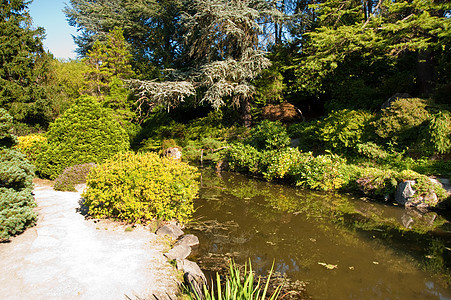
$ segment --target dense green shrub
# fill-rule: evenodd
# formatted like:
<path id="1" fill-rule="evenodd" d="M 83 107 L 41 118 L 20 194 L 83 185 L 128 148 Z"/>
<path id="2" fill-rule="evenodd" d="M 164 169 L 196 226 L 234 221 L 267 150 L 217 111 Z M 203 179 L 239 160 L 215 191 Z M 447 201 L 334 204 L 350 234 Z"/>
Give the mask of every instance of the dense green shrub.
<path id="1" fill-rule="evenodd" d="M 197 195 L 199 188 L 197 169 L 184 163 L 165 157 L 161 158 L 156 153 L 140 153 L 136 154 L 129 152 L 115 155 L 103 164 L 92 169 L 88 176 L 86 190 L 82 196 L 86 199 L 85 205 L 89 207 L 89 214 L 96 218 L 112 218 L 134 223 L 144 223 L 153 219 L 169 220 L 176 219 L 182 222 L 188 221 L 193 211 L 193 200 Z"/>
<path id="2" fill-rule="evenodd" d="M 443 111 L 433 115 L 423 130 L 423 149 L 425 153 L 430 154 L 443 154 L 451 152 L 451 118 L 450 113 L 446 111 Z"/>
<path id="3" fill-rule="evenodd" d="M 66 167 L 74 165 L 93 162 L 100 163 L 116 153 L 129 150 L 129 142 L 128 137 L 125 131 L 113 118 L 108 110 L 101 107 L 94 97 L 84 96 L 76 100 L 75 104 L 53 123 L 50 124 L 49 129 L 45 136 L 48 138 L 48 146 L 47 150 L 39 155 L 36 162 L 38 171 L 41 176 L 53 179 L 57 177 Z"/>
<path id="4" fill-rule="evenodd" d="M 35 223 L 36 215 L 32 209 L 35 205 L 34 199 L 32 195 L 33 186 L 32 181 L 34 174 L 33 166 L 26 160 L 23 154 L 11 148 L 17 141 L 16 137 L 11 134 L 12 130 L 12 117 L 4 110 L 0 108 L 0 241 L 6 240 L 24 230 Z"/>
<path id="5" fill-rule="evenodd" d="M 12 129 L 13 123 L 13 119 L 6 110 L 0 108 L 0 148 L 4 149 L 6 148 L 10 148 L 16 145 L 17 143 L 17 138 L 16 136 L 12 134 L 13 128 Z"/>
<path id="6" fill-rule="evenodd" d="M 345 159 L 333 154 L 327 154 L 316 156 L 310 155 L 310 157 L 291 169 L 289 175 L 293 177 L 297 186 L 303 186 L 313 190 L 330 191 L 340 189 L 345 182 L 341 171 L 346 162 Z"/>
<path id="7" fill-rule="evenodd" d="M 96 165 L 93 163 L 86 163 L 78 165 L 71 166 L 63 170 L 62 174 L 61 174 L 55 179 L 53 189 L 59 191 L 69 191 L 76 192 L 75 185 L 84 183 L 86 182 L 86 178 L 90 171 Z"/>
<path id="8" fill-rule="evenodd" d="M 257 149 L 264 150 L 272 150 L 284 148 L 290 144 L 290 138 L 285 128 L 280 121 L 275 121 L 263 120 L 260 124 L 251 129 L 249 140 L 248 138 L 248 143 Z"/>
<path id="9" fill-rule="evenodd" d="M 359 154 L 363 156 L 372 160 L 383 160 L 387 158 L 389 154 L 380 146 L 372 142 L 369 142 L 365 143 L 360 143 L 356 145 L 356 148 Z"/>
<path id="10" fill-rule="evenodd" d="M 362 111 L 349 110 L 346 109 L 338 111 L 333 111 L 321 121 L 318 127 L 318 139 L 323 142 L 326 148 L 325 149 L 342 151 L 352 149 L 361 142 L 364 136 L 364 130 L 373 117 L 369 112 Z"/>
<path id="11" fill-rule="evenodd" d="M 375 129 L 375 133 L 380 137 L 393 143 L 396 143 L 403 146 L 409 146 L 417 142 L 419 137 L 419 126 L 430 118 L 430 114 L 426 109 L 427 104 L 426 101 L 418 98 L 400 98 L 395 101 L 387 108 L 383 109 L 380 115 L 373 123 Z"/>
<path id="12" fill-rule="evenodd" d="M 310 158 L 310 153 L 302 153 L 296 148 L 285 148 L 285 149 L 266 151 L 263 155 L 260 170 L 263 176 L 267 180 L 272 180 L 275 178 L 281 179 L 285 177 L 293 171 L 298 165 L 303 163 Z"/>
<path id="13" fill-rule="evenodd" d="M 226 160 L 231 171 L 257 173 L 259 170 L 259 165 L 261 157 L 261 153 L 256 149 L 250 145 L 240 143 L 236 143 L 231 145 L 227 150 L 226 155 Z"/>

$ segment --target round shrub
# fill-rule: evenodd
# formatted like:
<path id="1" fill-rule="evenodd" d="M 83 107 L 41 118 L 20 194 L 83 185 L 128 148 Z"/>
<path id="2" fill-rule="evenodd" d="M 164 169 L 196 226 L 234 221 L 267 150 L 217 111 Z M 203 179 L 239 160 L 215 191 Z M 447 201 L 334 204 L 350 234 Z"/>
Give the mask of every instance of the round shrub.
<path id="1" fill-rule="evenodd" d="M 197 195 L 199 188 L 197 168 L 190 166 L 183 162 L 164 157 L 160 157 L 154 153 L 140 153 L 136 154 L 128 152 L 119 154 L 109 159 L 103 164 L 92 169 L 87 178 L 87 188 L 83 195 L 86 204 L 89 208 L 89 214 L 95 218 L 111 218 L 133 223 L 144 223 L 153 219 L 168 220 L 176 219 L 182 222 L 188 221 L 193 211 L 193 200 Z"/>
<path id="2" fill-rule="evenodd" d="M 290 144 L 290 138 L 285 127 L 284 127 L 280 121 L 275 121 L 263 120 L 260 124 L 253 128 L 250 132 L 251 136 L 248 140 L 249 144 L 258 149 L 263 150 L 272 150 L 284 148 Z"/>
<path id="3" fill-rule="evenodd" d="M 373 124 L 375 127 L 375 133 L 380 137 L 384 139 L 388 139 L 390 142 L 405 146 L 409 146 L 416 142 L 419 138 L 418 131 L 418 126 L 429 119 L 430 115 L 426 108 L 427 104 L 426 101 L 418 98 L 400 98 L 395 101 L 387 108 L 383 109 L 378 119 Z"/>
<path id="4" fill-rule="evenodd" d="M 32 180 L 34 176 L 33 166 L 26 160 L 23 154 L 10 148 L 14 146 L 17 140 L 15 136 L 11 134 L 12 130 L 12 117 L 4 110 L 0 108 L 0 205 L 0 241 L 8 240 L 12 236 L 17 234 L 34 224 L 37 215 L 32 211 L 35 204 L 32 194 L 33 185 Z"/>
<path id="5" fill-rule="evenodd" d="M 65 168 L 61 175 L 58 176 L 55 180 L 53 188 L 58 191 L 69 191 L 76 192 L 75 185 L 85 183 L 87 176 L 92 168 L 95 167 L 95 163 L 87 163 L 78 165 L 72 166 Z"/>
<path id="6" fill-rule="evenodd" d="M 48 138 L 48 146 L 47 150 L 39 155 L 36 162 L 38 171 L 41 176 L 55 179 L 66 167 L 74 165 L 93 162 L 94 163 L 99 163 L 119 152 L 123 152 L 129 150 L 129 139 L 127 134 L 117 121 L 115 121 L 109 110 L 102 108 L 95 98 L 88 96 L 83 96 L 76 100 L 75 104 L 53 123 L 50 124 L 49 129 L 45 136 Z"/>

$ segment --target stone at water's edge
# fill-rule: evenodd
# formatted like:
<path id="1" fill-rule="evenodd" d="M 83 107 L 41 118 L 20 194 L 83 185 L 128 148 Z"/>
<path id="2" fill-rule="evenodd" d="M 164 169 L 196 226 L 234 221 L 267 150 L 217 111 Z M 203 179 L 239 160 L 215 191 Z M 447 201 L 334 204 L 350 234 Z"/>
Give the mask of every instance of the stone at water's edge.
<path id="1" fill-rule="evenodd" d="M 398 185 L 395 198 L 396 202 L 401 205 L 405 205 L 409 200 L 410 198 L 414 196 L 415 192 L 415 191 L 412 187 L 415 183 L 416 182 L 412 180 L 409 180 L 402 182 Z"/>
<path id="2" fill-rule="evenodd" d="M 164 237 L 165 236 L 169 236 L 172 240 L 176 240 L 185 233 L 176 225 L 172 223 L 170 223 L 159 228 L 156 232 L 157 235 L 160 236 Z"/>
<path id="3" fill-rule="evenodd" d="M 191 247 L 195 247 L 199 246 L 199 240 L 196 235 L 190 234 L 186 234 L 188 235 L 184 235 L 180 240 L 176 242 L 175 246 L 183 245 L 186 246 Z"/>
<path id="4" fill-rule="evenodd" d="M 438 202 L 438 196 L 434 193 L 430 193 L 425 196 L 419 196 L 415 197 L 416 190 L 415 192 L 414 186 L 416 182 L 413 180 L 409 180 L 402 182 L 398 185 L 396 193 L 395 199 L 398 204 L 403 205 L 408 208 L 414 208 L 418 209 L 422 211 L 427 211 L 430 207 L 434 207 Z"/>
<path id="5" fill-rule="evenodd" d="M 191 253 L 191 247 L 183 245 L 176 245 L 176 246 L 166 253 L 164 254 L 168 259 L 173 260 L 180 259 L 184 259 L 188 257 Z"/>
<path id="6" fill-rule="evenodd" d="M 177 160 L 180 160 L 182 156 L 182 153 L 179 148 L 175 147 L 173 147 L 166 149 L 164 152 L 167 157 Z"/>
<path id="7" fill-rule="evenodd" d="M 185 284 L 194 292 L 198 295 L 203 295 L 203 286 L 207 284 L 207 280 L 204 274 L 196 263 L 185 259 L 180 259 L 182 260 L 177 260 L 177 269 L 183 271 L 184 275 Z"/>

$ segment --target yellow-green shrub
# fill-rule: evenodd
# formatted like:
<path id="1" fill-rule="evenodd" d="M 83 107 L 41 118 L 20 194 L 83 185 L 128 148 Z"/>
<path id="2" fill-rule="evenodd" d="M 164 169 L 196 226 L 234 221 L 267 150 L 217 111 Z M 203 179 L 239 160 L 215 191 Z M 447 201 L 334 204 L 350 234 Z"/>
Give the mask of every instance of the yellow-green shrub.
<path id="1" fill-rule="evenodd" d="M 160 157 L 154 153 L 140 153 L 136 154 L 129 152 L 118 154 L 95 168 L 89 173 L 87 181 L 87 189 L 83 195 L 89 208 L 89 214 L 96 218 L 112 218 L 134 223 L 142 223 L 154 219 L 168 220 L 176 219 L 182 222 L 189 220 L 193 210 L 193 200 L 197 195 L 199 188 L 197 168 L 188 165 L 188 164 L 164 157 Z"/>
<path id="2" fill-rule="evenodd" d="M 18 144 L 14 147 L 26 156 L 29 161 L 33 163 L 36 161 L 38 154 L 44 151 L 47 145 L 47 139 L 44 135 L 40 134 L 32 134 L 24 136 L 18 136 Z"/>

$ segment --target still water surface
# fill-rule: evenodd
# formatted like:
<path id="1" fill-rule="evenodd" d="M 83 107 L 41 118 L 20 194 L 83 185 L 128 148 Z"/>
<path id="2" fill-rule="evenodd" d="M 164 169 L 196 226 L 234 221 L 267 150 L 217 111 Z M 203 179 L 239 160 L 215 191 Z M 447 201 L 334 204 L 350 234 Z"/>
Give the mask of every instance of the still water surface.
<path id="1" fill-rule="evenodd" d="M 363 202 L 361 199 L 354 199 L 350 196 L 343 196 L 312 192 L 250 179 L 238 174 L 223 173 L 219 176 L 212 172 L 203 171 L 200 196 L 196 203 L 195 224 L 189 226 L 188 230 L 200 238 L 200 246 L 197 259 L 225 256 L 233 258 L 237 263 L 243 264 L 250 259 L 254 270 L 262 274 L 269 270 L 274 260 L 276 271 L 286 274 L 290 279 L 307 282 L 307 293 L 315 299 L 451 299 L 451 292 L 445 281 L 438 276 L 425 271 L 421 264 L 427 261 L 425 249 L 431 245 L 419 245 L 417 240 L 411 241 L 395 238 L 390 239 L 383 230 L 362 230 L 347 226 L 341 215 L 334 212 L 328 207 L 330 203 L 352 205 L 362 210 L 376 211 L 402 223 L 407 218 L 403 208 Z"/>

